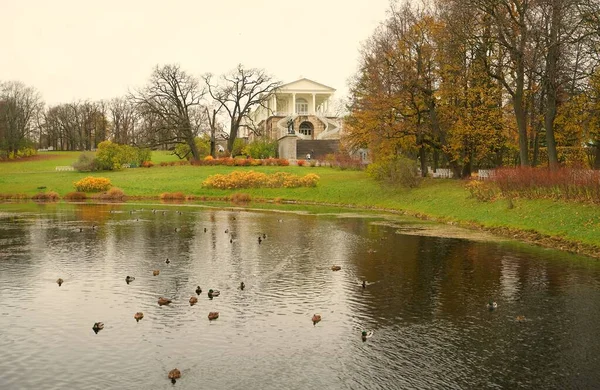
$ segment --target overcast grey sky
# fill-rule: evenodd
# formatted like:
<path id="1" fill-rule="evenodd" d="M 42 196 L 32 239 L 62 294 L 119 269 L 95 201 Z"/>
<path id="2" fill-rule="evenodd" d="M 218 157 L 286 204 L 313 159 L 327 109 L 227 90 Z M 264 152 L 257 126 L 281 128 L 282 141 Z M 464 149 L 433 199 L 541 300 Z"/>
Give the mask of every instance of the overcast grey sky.
<path id="1" fill-rule="evenodd" d="M 195 0 L 142 0 L 108 0 L 98 1 L 76 0 L 0 0 L 1 24 L 0 81 L 18 80 L 38 88 L 48 105 L 80 99 L 108 99 L 125 94 L 128 89 L 144 84 L 156 64 L 178 63 L 187 71 L 197 76 L 207 72 L 221 74 L 241 63 L 248 67 L 264 68 L 277 79 L 288 83 L 302 76 L 338 89 L 336 97 L 340 98 L 347 93 L 347 81 L 356 71 L 360 45 L 384 18 L 389 5 L 389 0 Z"/>

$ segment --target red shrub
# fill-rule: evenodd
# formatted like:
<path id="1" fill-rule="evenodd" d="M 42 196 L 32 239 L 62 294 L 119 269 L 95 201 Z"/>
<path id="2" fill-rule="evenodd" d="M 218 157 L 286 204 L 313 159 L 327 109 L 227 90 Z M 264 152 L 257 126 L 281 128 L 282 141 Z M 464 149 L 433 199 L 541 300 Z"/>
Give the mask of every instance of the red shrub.
<path id="1" fill-rule="evenodd" d="M 503 194 L 519 196 L 527 198 L 544 198 L 596 202 L 600 202 L 600 171 L 566 168 L 562 168 L 554 170 L 543 168 L 519 167 L 521 168 L 503 168 L 495 170 L 491 179 L 499 187 Z"/>

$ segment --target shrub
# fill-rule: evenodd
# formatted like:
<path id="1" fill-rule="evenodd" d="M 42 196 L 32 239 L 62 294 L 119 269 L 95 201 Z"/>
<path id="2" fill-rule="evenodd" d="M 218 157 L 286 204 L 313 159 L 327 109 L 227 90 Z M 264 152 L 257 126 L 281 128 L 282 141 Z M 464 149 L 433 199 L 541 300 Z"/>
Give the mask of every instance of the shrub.
<path id="1" fill-rule="evenodd" d="M 247 203 L 251 201 L 251 197 L 249 194 L 245 193 L 235 193 L 231 195 L 231 201 L 234 203 Z"/>
<path id="2" fill-rule="evenodd" d="M 392 156 L 388 157 L 382 158 L 368 166 L 367 173 L 376 180 L 395 185 L 412 188 L 418 186 L 421 180 L 418 174 L 417 166 L 416 162 L 402 156 Z"/>
<path id="3" fill-rule="evenodd" d="M 498 191 L 496 185 L 490 182 L 486 182 L 475 180 L 471 180 L 464 186 L 470 193 L 472 197 L 477 199 L 481 201 L 489 201 L 494 200 L 497 196 Z"/>
<path id="4" fill-rule="evenodd" d="M 0 193 L 0 200 L 23 200 L 28 199 L 28 196 L 25 194 L 12 194 Z"/>
<path id="5" fill-rule="evenodd" d="M 154 163 L 151 161 L 143 161 L 140 166 L 145 168 L 149 168 L 154 166 Z"/>
<path id="6" fill-rule="evenodd" d="M 506 168 L 496 169 L 491 179 L 499 188 L 503 195 L 508 197 L 517 196 L 534 199 L 540 198 L 583 201 L 600 203 L 600 171 L 566 168 L 562 168 L 554 170 L 543 168 L 520 167 L 518 168 Z"/>
<path id="7" fill-rule="evenodd" d="M 200 159 L 210 154 L 210 139 L 207 137 L 195 137 L 195 141 L 196 147 L 198 151 Z M 175 146 L 173 153 L 181 159 L 192 160 L 192 156 L 190 146 L 186 143 L 180 143 Z"/>
<path id="8" fill-rule="evenodd" d="M 94 199 L 105 200 L 122 200 L 126 197 L 125 196 L 124 192 L 120 188 L 114 187 L 112 188 L 111 188 L 107 191 L 99 194 L 95 194 L 93 197 Z"/>
<path id="9" fill-rule="evenodd" d="M 277 141 L 270 141 L 266 139 L 261 139 L 252 142 L 246 145 L 243 151 L 243 153 L 250 156 L 255 159 L 262 159 L 277 155 L 278 146 L 277 145 Z"/>
<path id="10" fill-rule="evenodd" d="M 71 201 L 86 200 L 87 198 L 87 196 L 85 192 L 68 192 L 64 197 L 64 199 Z"/>
<path id="11" fill-rule="evenodd" d="M 79 155 L 78 160 L 74 163 L 72 165 L 77 171 L 84 172 L 94 171 L 98 170 L 98 165 L 95 158 L 95 154 L 91 152 L 84 152 Z"/>
<path id="12" fill-rule="evenodd" d="M 306 161 L 302 159 L 298 159 L 300 160 L 297 160 L 297 165 L 300 166 L 305 166 L 306 162 Z"/>
<path id="13" fill-rule="evenodd" d="M 160 195 L 160 199 L 163 200 L 171 200 L 182 201 L 186 199 L 186 196 L 181 192 L 177 192 L 173 193 L 163 193 Z"/>
<path id="14" fill-rule="evenodd" d="M 329 154 L 325 156 L 325 160 L 326 164 L 332 167 L 342 170 L 361 170 L 365 168 L 365 164 L 363 163 L 361 159 L 352 157 L 348 154 L 344 152 L 339 152 L 334 154 Z"/>
<path id="15" fill-rule="evenodd" d="M 246 145 L 245 141 L 244 140 L 240 138 L 236 138 L 234 141 L 231 152 L 231 156 L 233 157 L 241 155 L 244 153 L 244 149 Z"/>
<path id="16" fill-rule="evenodd" d="M 88 176 L 74 183 L 76 190 L 80 192 L 98 192 L 107 191 L 112 185 L 109 178 Z"/>
<path id="17" fill-rule="evenodd" d="M 263 187 L 272 188 L 291 188 L 304 186 L 309 187 L 315 187 L 318 182 L 319 178 L 316 174 L 310 174 L 303 177 L 284 172 L 279 172 L 269 175 L 260 172 L 248 171 L 235 171 L 225 175 L 219 174 L 210 176 L 201 184 L 208 188 L 228 189 L 245 188 L 259 188 Z"/>
<path id="18" fill-rule="evenodd" d="M 151 153 L 149 149 L 141 149 L 126 145 L 120 145 L 107 140 L 98 144 L 98 149 L 96 153 L 96 162 L 98 170 L 121 170 L 124 164 L 134 167 L 140 166 L 145 161 L 150 161 L 151 157 Z"/>
<path id="19" fill-rule="evenodd" d="M 47 192 L 42 192 L 37 194 L 32 197 L 33 200 L 40 201 L 56 201 L 60 199 L 59 194 L 53 191 L 49 191 Z"/>

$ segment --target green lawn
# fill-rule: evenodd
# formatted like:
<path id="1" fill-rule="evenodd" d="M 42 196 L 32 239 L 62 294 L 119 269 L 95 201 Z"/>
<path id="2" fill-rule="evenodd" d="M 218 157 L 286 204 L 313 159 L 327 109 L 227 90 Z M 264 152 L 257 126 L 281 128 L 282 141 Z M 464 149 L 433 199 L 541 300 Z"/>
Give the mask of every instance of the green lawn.
<path id="1" fill-rule="evenodd" d="M 360 171 L 344 171 L 322 167 L 233 167 L 215 166 L 209 167 L 187 166 L 157 167 L 137 168 L 114 172 L 98 172 L 91 175 L 108 177 L 115 186 L 121 188 L 128 196 L 157 196 L 164 192 L 182 192 L 187 195 L 222 197 L 237 192 L 249 193 L 253 199 L 279 199 L 331 204 L 337 206 L 351 206 L 406 211 L 425 214 L 439 219 L 474 223 L 488 227 L 504 227 L 534 231 L 544 234 L 600 247 L 600 208 L 592 205 L 541 200 L 516 199 L 512 209 L 505 200 L 484 203 L 470 197 L 462 182 L 457 180 L 429 179 L 424 181 L 420 188 L 409 190 L 382 186 Z M 80 153 L 51 153 L 55 158 L 41 161 L 0 163 L 0 193 L 33 195 L 39 192 L 38 187 L 45 186 L 47 191 L 56 191 L 62 196 L 74 190 L 73 183 L 91 173 L 67 172 L 55 172 L 54 167 L 58 165 L 71 165 Z M 302 175 L 315 172 L 321 178 L 317 188 L 218 190 L 201 188 L 201 182 L 209 176 L 218 173 L 227 173 L 233 170 L 254 170 L 267 173 L 281 171 Z M 153 152 L 153 162 L 178 159 L 168 154 Z"/>

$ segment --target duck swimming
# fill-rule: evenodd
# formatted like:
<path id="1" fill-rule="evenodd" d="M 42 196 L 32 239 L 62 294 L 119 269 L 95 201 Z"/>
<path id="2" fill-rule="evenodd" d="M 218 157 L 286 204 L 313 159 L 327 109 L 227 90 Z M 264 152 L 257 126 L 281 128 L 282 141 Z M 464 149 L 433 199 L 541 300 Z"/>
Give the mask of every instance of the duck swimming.
<path id="1" fill-rule="evenodd" d="M 312 318 L 313 325 L 316 325 L 316 323 L 320 322 L 322 318 L 321 319 L 321 315 L 317 314 L 314 314 Z"/>
<path id="2" fill-rule="evenodd" d="M 93 326 L 93 330 L 96 334 L 101 330 L 104 328 L 104 323 L 100 322 L 96 322 Z"/>
<path id="3" fill-rule="evenodd" d="M 171 299 L 163 298 L 165 297 L 161 297 L 158 299 L 158 303 L 161 307 L 163 305 L 167 305 L 171 303 L 172 301 Z"/>
<path id="4" fill-rule="evenodd" d="M 160 270 L 154 270 L 153 272 L 153 276 L 158 276 L 160 272 Z"/>
<path id="5" fill-rule="evenodd" d="M 366 288 L 366 281 L 364 280 L 363 279 L 362 286 L 363 289 Z"/>
<path id="6" fill-rule="evenodd" d="M 208 319 L 211 320 L 211 321 L 216 319 L 219 318 L 219 312 L 210 312 L 208 315 Z"/>
<path id="7" fill-rule="evenodd" d="M 519 322 L 524 322 L 526 319 L 524 315 L 519 315 L 517 316 L 516 317 L 516 321 Z"/>
<path id="8" fill-rule="evenodd" d="M 332 272 L 333 271 L 337 271 L 341 270 L 341 266 L 340 266 L 335 265 L 331 267 Z"/>
<path id="9" fill-rule="evenodd" d="M 490 300 L 487 304 L 486 307 L 491 311 L 497 309 L 498 305 L 495 301 Z"/>
<path id="10" fill-rule="evenodd" d="M 190 306 L 192 306 L 198 302 L 198 298 L 194 296 L 191 296 L 189 300 Z"/>
<path id="11" fill-rule="evenodd" d="M 373 331 L 362 331 L 361 335 L 362 341 L 366 341 L 368 337 L 369 338 L 372 337 L 373 333 Z"/>
<path id="12" fill-rule="evenodd" d="M 200 286 L 197 286 L 196 290 L 195 291 L 197 295 L 200 295 L 202 292 L 202 288 L 201 290 Z"/>
<path id="13" fill-rule="evenodd" d="M 215 297 L 220 295 L 220 291 L 218 290 L 209 289 L 208 294 L 208 296 L 212 299 L 213 295 Z"/>
<path id="14" fill-rule="evenodd" d="M 64 282 L 65 281 L 61 278 L 58 278 L 57 281 L 56 281 L 59 286 L 60 287 Z"/>
<path id="15" fill-rule="evenodd" d="M 165 261 L 166 264 L 169 264 L 170 262 L 169 258 L 168 257 Z"/>
<path id="16" fill-rule="evenodd" d="M 128 284 L 135 280 L 135 277 L 130 276 L 126 276 L 125 280 L 127 284 Z"/>
<path id="17" fill-rule="evenodd" d="M 135 313 L 134 317 L 136 320 L 136 322 L 138 322 L 142 319 L 143 319 L 144 316 L 142 312 L 139 312 Z"/>
<path id="18" fill-rule="evenodd" d="M 176 380 L 181 378 L 181 373 L 179 369 L 175 368 L 168 373 L 168 378 L 172 380 L 171 381 L 174 385 L 176 382 Z"/>
<path id="19" fill-rule="evenodd" d="M 245 286 L 245 283 L 242 281 L 240 284 L 240 289 L 243 290 L 244 290 Z"/>

